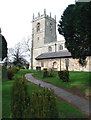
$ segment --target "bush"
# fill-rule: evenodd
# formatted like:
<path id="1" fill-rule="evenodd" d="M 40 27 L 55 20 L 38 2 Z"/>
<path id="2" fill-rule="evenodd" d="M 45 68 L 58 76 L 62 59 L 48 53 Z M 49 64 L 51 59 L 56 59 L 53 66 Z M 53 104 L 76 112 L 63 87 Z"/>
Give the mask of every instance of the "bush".
<path id="1" fill-rule="evenodd" d="M 18 67 L 16 67 L 16 71 L 19 71 L 21 69 Z"/>
<path id="2" fill-rule="evenodd" d="M 63 80 L 63 82 L 68 82 L 69 80 L 69 71 L 65 70 L 63 71 L 58 71 L 58 74 L 59 78 Z"/>
<path id="3" fill-rule="evenodd" d="M 19 72 L 19 68 L 14 67 L 10 67 L 9 69 L 8 67 L 7 73 L 8 79 L 12 80 L 14 75 L 18 70 Z"/>
<path id="4" fill-rule="evenodd" d="M 33 92 L 31 100 L 31 106 L 29 106 L 26 112 L 26 118 L 58 118 L 58 112 L 56 104 L 56 99 L 55 99 L 53 90 L 43 89 L 45 90 L 41 91 Z"/>
<path id="5" fill-rule="evenodd" d="M 9 69 L 8 67 L 7 73 L 8 79 L 12 80 L 14 75 L 16 74 L 14 73 L 16 73 L 21 69 L 18 67 L 10 67 Z"/>
<path id="6" fill-rule="evenodd" d="M 16 76 L 15 81 L 12 87 L 11 96 L 11 118 L 35 118 L 33 119 L 38 118 L 58 118 L 58 110 L 56 104 L 56 99 L 54 95 L 54 91 L 53 90 L 43 89 L 43 91 L 39 91 L 35 92 L 32 93 L 31 99 L 30 99 L 27 89 L 27 85 L 25 79 L 24 79 L 17 77 Z"/>
<path id="7" fill-rule="evenodd" d="M 49 75 L 48 76 L 50 77 L 54 77 L 54 70 L 52 69 L 49 70 Z"/>
<path id="8" fill-rule="evenodd" d="M 22 68 L 24 66 L 22 65 L 19 63 L 18 64 L 17 62 L 16 67 Z"/>
<path id="9" fill-rule="evenodd" d="M 48 73 L 47 68 L 42 69 L 44 70 L 43 73 L 43 78 L 44 78 L 48 77 Z"/>
<path id="10" fill-rule="evenodd" d="M 16 77 L 15 81 L 12 87 L 11 96 L 11 118 L 23 118 L 25 114 L 25 112 L 28 106 L 30 106 L 30 100 L 27 90 L 27 85 L 25 79 L 24 79 L 17 77 Z"/>

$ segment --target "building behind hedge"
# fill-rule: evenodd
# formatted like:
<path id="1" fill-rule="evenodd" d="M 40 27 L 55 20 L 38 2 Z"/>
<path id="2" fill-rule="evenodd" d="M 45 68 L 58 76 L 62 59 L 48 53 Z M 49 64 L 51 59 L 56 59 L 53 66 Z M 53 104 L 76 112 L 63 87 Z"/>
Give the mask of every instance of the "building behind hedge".
<path id="1" fill-rule="evenodd" d="M 49 16 L 46 14 L 46 10 L 44 10 L 44 14 L 42 15 L 41 16 L 39 12 L 37 18 L 36 16 L 35 18 L 33 14 L 32 27 L 32 41 L 31 58 L 31 68 L 36 69 L 37 66 L 40 66 L 43 70 L 43 68 L 47 68 L 49 69 L 51 68 L 57 70 L 65 70 L 69 65 L 68 70 L 73 71 L 91 71 L 91 56 L 87 56 L 86 61 L 87 59 L 87 65 L 84 67 L 83 67 L 79 64 L 78 59 L 73 59 L 70 52 L 66 49 L 65 44 L 65 40 L 61 40 L 59 41 L 57 40 L 56 29 L 56 15 L 53 19 L 51 16 L 51 12 Z"/>

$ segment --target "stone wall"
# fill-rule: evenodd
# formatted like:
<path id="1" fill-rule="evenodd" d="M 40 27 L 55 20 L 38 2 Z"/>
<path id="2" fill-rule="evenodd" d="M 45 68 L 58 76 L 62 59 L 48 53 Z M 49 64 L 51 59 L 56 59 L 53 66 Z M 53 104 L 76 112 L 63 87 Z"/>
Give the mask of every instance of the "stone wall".
<path id="1" fill-rule="evenodd" d="M 54 69 L 59 71 L 61 69 L 62 70 L 66 70 L 66 66 L 65 59 L 67 58 L 60 58 L 62 59 L 56 58 L 58 59 L 50 59 L 40 60 L 36 60 L 35 67 L 36 69 L 36 66 L 41 66 L 41 63 L 45 64 L 44 65 L 44 66 L 40 68 L 44 69 L 42 68 L 49 68 L 47 69 L 53 68 L 54 68 Z M 87 61 L 87 65 L 83 67 L 79 64 L 78 59 L 69 58 L 69 65 L 68 70 L 71 71 L 90 71 L 91 73 L 91 57 L 87 57 L 86 59 Z"/>

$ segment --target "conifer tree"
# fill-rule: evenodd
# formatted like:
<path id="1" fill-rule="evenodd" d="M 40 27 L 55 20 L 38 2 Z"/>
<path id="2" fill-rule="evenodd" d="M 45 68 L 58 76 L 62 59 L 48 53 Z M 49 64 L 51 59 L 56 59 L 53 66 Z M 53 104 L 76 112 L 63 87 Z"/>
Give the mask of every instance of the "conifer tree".
<path id="1" fill-rule="evenodd" d="M 30 99 L 28 94 L 27 89 L 26 81 L 22 78 L 16 78 L 15 82 L 12 87 L 11 96 L 11 117 L 14 118 L 23 118 L 26 110 L 29 105 L 30 107 Z"/>

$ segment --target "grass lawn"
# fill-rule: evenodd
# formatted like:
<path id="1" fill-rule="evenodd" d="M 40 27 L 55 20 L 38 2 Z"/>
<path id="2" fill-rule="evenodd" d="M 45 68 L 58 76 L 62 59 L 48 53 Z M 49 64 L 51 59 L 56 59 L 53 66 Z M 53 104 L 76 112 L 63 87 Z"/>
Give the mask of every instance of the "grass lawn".
<path id="1" fill-rule="evenodd" d="M 67 118 L 71 117 L 71 118 L 75 117 L 77 118 L 81 118 L 88 117 L 86 116 L 76 108 L 69 104 L 61 100 L 61 102 L 57 97 L 56 99 L 59 112 L 59 118 Z M 3 94 L 2 99 L 3 103 L 2 106 L 3 106 L 2 108 L 3 112 L 2 110 L 3 116 L 3 118 L 10 118 L 10 98 L 11 88 L 14 81 L 14 80 L 10 81 L 6 81 L 2 83 L 2 88 L 3 88 L 2 90 Z M 42 88 L 40 88 L 37 86 L 29 82 L 27 82 L 28 88 L 28 90 L 31 97 L 32 92 L 35 91 L 42 90 Z M 22 76 L 26 73 L 30 73 L 35 71 L 27 70 L 21 70 L 15 75 L 18 76 Z"/>
<path id="2" fill-rule="evenodd" d="M 53 73 L 56 75 L 52 78 L 48 77 L 49 78 L 43 78 L 43 71 L 42 71 L 39 73 L 35 72 L 34 75 L 36 77 L 47 82 L 49 82 L 56 85 L 60 87 L 68 88 L 72 88 L 72 87 L 76 89 L 79 89 L 79 91 L 84 92 L 91 90 L 91 85 L 90 87 L 89 82 L 90 80 L 89 81 L 91 74 L 91 72 L 84 72 L 70 71 L 69 74 L 69 79 L 70 79 L 68 83 L 61 82 L 63 81 L 59 79 L 57 71 Z"/>

